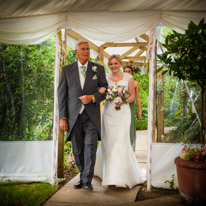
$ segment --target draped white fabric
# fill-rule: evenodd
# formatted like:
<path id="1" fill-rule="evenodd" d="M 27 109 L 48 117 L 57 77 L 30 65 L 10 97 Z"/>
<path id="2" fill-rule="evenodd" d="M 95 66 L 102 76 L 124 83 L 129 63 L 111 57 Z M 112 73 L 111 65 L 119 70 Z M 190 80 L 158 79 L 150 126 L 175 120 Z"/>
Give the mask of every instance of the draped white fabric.
<path id="1" fill-rule="evenodd" d="M 58 32 L 65 24 L 66 26 L 66 20 L 65 15 L 60 14 L 58 15 L 42 16 L 38 16 L 26 18 L 22 18 L 6 19 L 0 20 L 0 42 L 4 43 L 13 44 L 32 44 L 39 43 L 47 39 Z"/>
<path id="2" fill-rule="evenodd" d="M 106 41 L 110 42 L 111 41 L 117 42 L 120 41 L 124 41 L 133 38 L 146 32 L 150 30 L 152 26 L 158 23 L 160 16 L 158 12 L 152 12 L 154 11 L 148 12 L 140 11 L 136 12 L 132 11 L 124 13 L 116 12 L 106 12 L 78 13 L 77 12 L 69 14 L 67 19 L 71 27 L 75 29 L 76 31 L 84 36 L 94 40 Z"/>
<path id="3" fill-rule="evenodd" d="M 45 181 L 52 182 L 52 141 L 9 141 L 3 142 L 3 140 L 0 144 L 0 182 L 3 182 L 7 180 L 18 181 Z"/>
<path id="4" fill-rule="evenodd" d="M 121 42 L 133 38 L 150 30 L 155 25 L 161 22 L 165 25 L 180 32 L 186 28 L 190 20 L 198 23 L 201 18 L 206 18 L 206 0 L 168 0 L 164 1 L 158 0 L 103 0 L 60 0 L 29 0 L 31 1 L 23 0 L 14 1 L 12 0 L 0 0 L 0 43 L 17 44 L 33 44 L 42 42 L 59 31 L 63 28 L 72 28 L 82 35 L 90 39 L 102 41 L 110 41 Z"/>

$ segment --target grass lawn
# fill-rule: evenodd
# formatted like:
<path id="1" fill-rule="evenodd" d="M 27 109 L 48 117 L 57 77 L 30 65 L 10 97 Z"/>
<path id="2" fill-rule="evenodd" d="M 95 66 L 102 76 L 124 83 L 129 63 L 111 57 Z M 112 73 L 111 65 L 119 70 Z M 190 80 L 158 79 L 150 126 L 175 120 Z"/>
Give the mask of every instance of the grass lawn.
<path id="1" fill-rule="evenodd" d="M 43 203 L 58 190 L 58 186 L 54 186 L 50 184 L 42 182 L 40 183 L 20 183 L 6 182 L 8 183 L 4 183 L 0 184 L 0 205 L 3 206 L 39 206 Z"/>

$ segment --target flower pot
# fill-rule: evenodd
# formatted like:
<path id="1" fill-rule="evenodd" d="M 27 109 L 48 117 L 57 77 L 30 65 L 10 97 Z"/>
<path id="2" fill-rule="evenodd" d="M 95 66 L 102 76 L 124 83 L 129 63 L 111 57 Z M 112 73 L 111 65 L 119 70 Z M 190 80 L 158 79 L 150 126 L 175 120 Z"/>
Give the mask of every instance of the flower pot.
<path id="1" fill-rule="evenodd" d="M 174 161 L 176 165 L 178 182 L 180 194 L 184 202 L 188 204 L 195 204 L 202 205 L 206 203 L 206 162 L 197 162 L 193 161 L 183 160 L 178 157 Z"/>

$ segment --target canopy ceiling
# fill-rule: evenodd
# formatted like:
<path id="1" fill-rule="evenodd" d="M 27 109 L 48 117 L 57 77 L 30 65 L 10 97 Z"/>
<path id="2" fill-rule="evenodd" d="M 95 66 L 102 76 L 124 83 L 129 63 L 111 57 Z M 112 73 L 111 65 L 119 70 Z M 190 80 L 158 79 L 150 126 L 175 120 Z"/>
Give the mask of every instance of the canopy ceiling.
<path id="1" fill-rule="evenodd" d="M 87 38 L 100 41 L 109 42 L 119 42 L 128 40 L 145 33 L 153 27 L 161 23 L 170 28 L 179 31 L 185 30 L 190 20 L 198 23 L 202 18 L 206 18 L 206 0 L 149 0 L 65 0 L 0 0 L 0 43 L 17 44 L 32 44 L 41 42 L 55 34 L 63 28 L 71 28 Z"/>

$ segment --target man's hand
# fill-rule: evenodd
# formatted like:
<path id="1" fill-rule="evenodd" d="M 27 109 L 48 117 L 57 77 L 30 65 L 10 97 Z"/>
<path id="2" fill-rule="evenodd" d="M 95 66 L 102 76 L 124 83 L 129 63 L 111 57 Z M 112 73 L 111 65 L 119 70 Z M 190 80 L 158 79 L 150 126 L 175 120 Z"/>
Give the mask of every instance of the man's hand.
<path id="1" fill-rule="evenodd" d="M 68 128 L 68 123 L 66 119 L 60 119 L 60 129 L 64 131 L 66 131 Z"/>
<path id="2" fill-rule="evenodd" d="M 84 96 L 80 96 L 79 98 L 82 102 L 83 104 L 87 104 L 91 102 L 93 100 L 92 96 L 94 95 L 82 95 Z"/>

